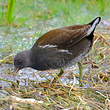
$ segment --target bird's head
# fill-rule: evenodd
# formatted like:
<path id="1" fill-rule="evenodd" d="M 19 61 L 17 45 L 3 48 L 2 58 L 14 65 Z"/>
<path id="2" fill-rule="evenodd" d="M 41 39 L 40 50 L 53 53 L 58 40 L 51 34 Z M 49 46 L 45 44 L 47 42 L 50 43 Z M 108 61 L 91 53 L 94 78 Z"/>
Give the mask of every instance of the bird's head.
<path id="1" fill-rule="evenodd" d="M 20 70 L 21 69 L 26 68 L 24 67 L 29 67 L 31 63 L 30 60 L 30 50 L 26 50 L 28 51 L 24 51 L 17 54 L 14 58 L 14 64 L 15 70 L 16 72 Z"/>

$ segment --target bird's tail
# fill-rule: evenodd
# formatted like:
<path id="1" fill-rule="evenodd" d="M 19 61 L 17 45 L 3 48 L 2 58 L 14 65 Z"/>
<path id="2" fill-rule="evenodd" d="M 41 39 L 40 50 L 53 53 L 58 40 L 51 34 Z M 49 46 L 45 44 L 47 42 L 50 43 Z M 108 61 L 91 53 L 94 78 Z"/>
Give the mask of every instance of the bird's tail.
<path id="1" fill-rule="evenodd" d="M 88 31 L 87 34 L 88 35 L 90 35 L 93 31 L 94 33 L 94 31 L 96 27 L 99 23 L 101 21 L 101 17 L 98 17 L 96 18 L 91 22 L 88 24 L 91 25 L 91 26 Z"/>

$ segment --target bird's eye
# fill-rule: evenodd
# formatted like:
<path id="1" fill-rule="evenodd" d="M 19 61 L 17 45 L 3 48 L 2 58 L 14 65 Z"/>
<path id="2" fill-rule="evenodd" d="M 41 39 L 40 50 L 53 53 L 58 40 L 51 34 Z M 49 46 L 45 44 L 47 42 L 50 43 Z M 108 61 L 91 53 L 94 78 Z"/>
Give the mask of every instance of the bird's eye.
<path id="1" fill-rule="evenodd" d="M 22 61 L 18 61 L 18 64 L 22 64 Z"/>
<path id="2" fill-rule="evenodd" d="M 22 63 L 22 61 L 20 60 L 18 60 L 16 61 L 15 62 L 16 65 L 21 65 Z"/>

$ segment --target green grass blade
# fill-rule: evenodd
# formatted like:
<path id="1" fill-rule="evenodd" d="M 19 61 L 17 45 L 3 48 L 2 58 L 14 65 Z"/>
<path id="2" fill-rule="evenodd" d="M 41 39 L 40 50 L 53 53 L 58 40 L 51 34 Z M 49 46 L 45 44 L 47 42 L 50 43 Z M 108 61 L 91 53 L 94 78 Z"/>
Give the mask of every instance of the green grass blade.
<path id="1" fill-rule="evenodd" d="M 13 23 L 14 19 L 14 12 L 16 0 L 8 0 L 8 7 L 7 16 L 7 20 L 8 24 L 9 24 Z"/>

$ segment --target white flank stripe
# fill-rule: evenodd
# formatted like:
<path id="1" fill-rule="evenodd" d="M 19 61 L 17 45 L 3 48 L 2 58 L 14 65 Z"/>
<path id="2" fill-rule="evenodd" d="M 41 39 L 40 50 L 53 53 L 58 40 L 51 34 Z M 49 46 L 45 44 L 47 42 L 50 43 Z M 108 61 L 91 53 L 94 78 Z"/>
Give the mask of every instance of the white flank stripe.
<path id="1" fill-rule="evenodd" d="M 53 48 L 58 46 L 56 45 L 43 45 L 45 46 L 40 46 L 38 47 L 47 48 Z"/>
<path id="2" fill-rule="evenodd" d="M 53 48 L 58 46 L 56 45 L 43 45 L 45 46 L 40 46 L 38 47 L 45 48 Z M 68 54 L 73 54 L 67 50 L 61 49 L 59 50 L 57 51 L 60 52 L 66 52 Z"/>
<path id="3" fill-rule="evenodd" d="M 62 50 L 64 49 L 58 51 L 61 52 L 65 52 L 69 54 L 73 54 L 67 50 Z"/>

